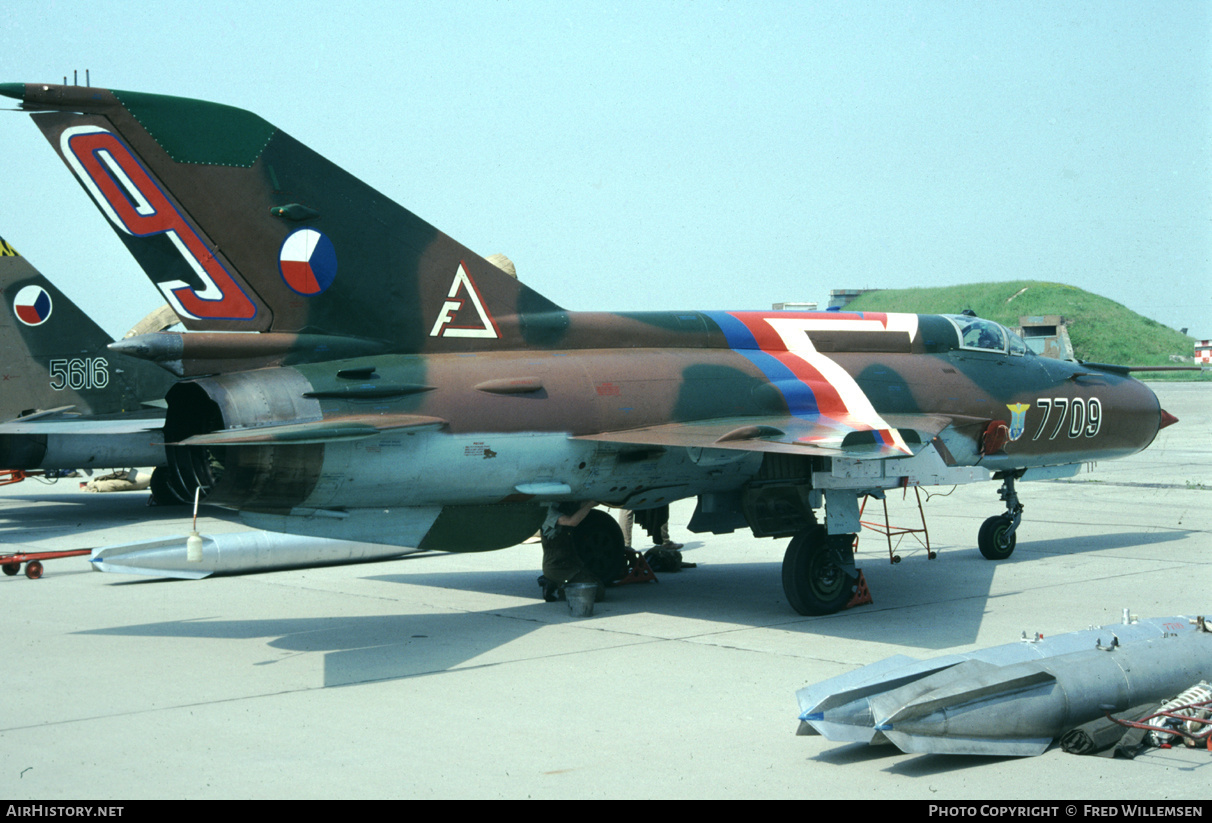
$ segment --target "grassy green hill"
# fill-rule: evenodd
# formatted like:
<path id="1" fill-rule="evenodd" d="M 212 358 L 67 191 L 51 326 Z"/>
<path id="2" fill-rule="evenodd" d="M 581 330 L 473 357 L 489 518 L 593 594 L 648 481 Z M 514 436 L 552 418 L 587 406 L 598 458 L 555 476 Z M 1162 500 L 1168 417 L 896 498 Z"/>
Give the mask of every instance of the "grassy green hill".
<path id="1" fill-rule="evenodd" d="M 1040 281 L 1014 281 L 916 289 L 883 290 L 862 295 L 847 306 L 848 311 L 893 311 L 915 313 L 956 313 L 970 308 L 979 316 L 995 320 L 1011 328 L 1017 328 L 1022 315 L 1063 315 L 1068 324 L 1068 333 L 1077 358 L 1086 361 L 1127 365 L 1180 365 L 1171 360 L 1172 355 L 1184 357 L 1186 365 L 1191 363 L 1194 339 L 1175 330 L 1142 316 L 1111 300 L 1075 287 Z M 1196 373 L 1177 373 L 1191 380 Z"/>

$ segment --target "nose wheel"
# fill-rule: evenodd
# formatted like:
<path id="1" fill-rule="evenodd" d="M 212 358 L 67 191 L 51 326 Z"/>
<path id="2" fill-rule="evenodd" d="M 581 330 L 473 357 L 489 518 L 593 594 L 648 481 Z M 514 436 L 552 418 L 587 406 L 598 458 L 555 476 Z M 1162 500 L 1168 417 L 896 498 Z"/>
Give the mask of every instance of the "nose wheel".
<path id="1" fill-rule="evenodd" d="M 978 548 L 984 557 L 991 560 L 1004 560 L 1012 554 L 1016 545 L 1016 531 L 1021 521 L 1023 506 L 1019 501 L 1014 488 L 1015 474 L 1007 473 L 1003 478 L 1003 483 L 999 491 L 1000 499 L 1006 502 L 1007 510 L 1004 514 L 991 517 L 984 521 L 978 533 Z"/>

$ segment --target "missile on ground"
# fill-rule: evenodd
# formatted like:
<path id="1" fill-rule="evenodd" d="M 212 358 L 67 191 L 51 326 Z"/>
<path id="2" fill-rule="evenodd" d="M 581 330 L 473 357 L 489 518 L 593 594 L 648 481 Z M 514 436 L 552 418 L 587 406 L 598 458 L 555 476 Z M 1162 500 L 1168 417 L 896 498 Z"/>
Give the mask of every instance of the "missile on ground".
<path id="1" fill-rule="evenodd" d="M 98 571 L 193 579 L 199 579 L 214 575 L 236 574 L 390 559 L 419 551 L 413 548 L 258 531 L 202 535 L 202 554 L 200 562 L 187 559 L 187 537 L 160 538 L 119 545 L 97 548 L 90 557 L 93 569 Z"/>
<path id="2" fill-rule="evenodd" d="M 866 742 L 874 745 L 890 742 L 882 730 L 877 729 L 871 706 L 871 698 L 921 682 L 970 659 L 1001 666 L 1160 637 L 1194 629 L 1193 620 L 1185 615 L 1143 619 L 1130 618 L 1125 610 L 1124 622 L 1054 636 L 1027 638 L 1025 633 L 1021 641 L 966 653 L 952 654 L 924 660 L 897 655 L 848 673 L 813 684 L 798 691 L 797 698 L 801 709 L 799 735 L 820 734 L 831 740 L 842 742 Z"/>
<path id="3" fill-rule="evenodd" d="M 978 660 L 968 660 L 912 684 L 869 698 L 876 728 L 904 752 L 1015 756 L 1041 755 L 1064 732 L 1109 713 L 1122 712 L 1139 705 L 1163 701 L 1207 677 L 1212 668 L 1212 633 L 1200 617 L 1197 630 L 1000 666 Z"/>

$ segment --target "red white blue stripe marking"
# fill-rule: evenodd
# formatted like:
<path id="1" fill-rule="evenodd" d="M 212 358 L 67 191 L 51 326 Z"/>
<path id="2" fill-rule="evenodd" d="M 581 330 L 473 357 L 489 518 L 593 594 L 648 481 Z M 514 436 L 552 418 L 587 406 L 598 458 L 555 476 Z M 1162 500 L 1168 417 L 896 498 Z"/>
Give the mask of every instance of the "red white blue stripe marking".
<path id="1" fill-rule="evenodd" d="M 812 330 L 876 330 L 916 332 L 916 315 L 858 314 L 829 313 L 825 314 L 734 312 L 707 312 L 708 316 L 718 324 L 731 348 L 751 361 L 782 394 L 792 415 L 826 428 L 820 436 L 810 435 L 796 441 L 811 445 L 825 445 L 839 439 L 836 433 L 850 431 L 869 431 L 888 449 L 908 455 L 911 451 L 899 433 L 881 418 L 854 379 L 833 360 L 816 350 L 807 333 Z"/>

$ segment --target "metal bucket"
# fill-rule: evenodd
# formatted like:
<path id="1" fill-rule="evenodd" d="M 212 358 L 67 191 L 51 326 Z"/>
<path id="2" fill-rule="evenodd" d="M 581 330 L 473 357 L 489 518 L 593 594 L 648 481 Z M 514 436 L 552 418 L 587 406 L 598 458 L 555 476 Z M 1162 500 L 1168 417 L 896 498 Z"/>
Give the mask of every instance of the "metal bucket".
<path id="1" fill-rule="evenodd" d="M 569 583 L 564 586 L 565 596 L 570 610 L 570 614 L 574 617 L 592 617 L 597 590 L 597 583 Z"/>

